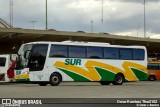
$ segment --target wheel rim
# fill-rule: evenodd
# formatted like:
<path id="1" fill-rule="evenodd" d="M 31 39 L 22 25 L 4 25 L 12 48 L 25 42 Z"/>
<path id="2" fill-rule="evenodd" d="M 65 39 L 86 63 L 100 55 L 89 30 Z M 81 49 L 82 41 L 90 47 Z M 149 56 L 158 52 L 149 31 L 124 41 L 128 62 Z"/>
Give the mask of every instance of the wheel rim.
<path id="1" fill-rule="evenodd" d="M 116 79 L 117 83 L 122 83 L 123 80 L 121 76 L 118 76 Z"/>
<path id="2" fill-rule="evenodd" d="M 154 77 L 152 76 L 151 75 L 150 80 L 154 80 Z"/>
<path id="3" fill-rule="evenodd" d="M 53 76 L 52 78 L 52 82 L 55 84 L 59 82 L 59 78 L 57 76 Z"/>

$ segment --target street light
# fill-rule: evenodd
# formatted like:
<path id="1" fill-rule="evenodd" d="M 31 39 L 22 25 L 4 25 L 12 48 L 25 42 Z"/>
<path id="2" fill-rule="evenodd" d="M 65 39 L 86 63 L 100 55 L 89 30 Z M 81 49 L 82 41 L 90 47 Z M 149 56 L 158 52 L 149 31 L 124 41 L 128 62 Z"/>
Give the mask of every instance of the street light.
<path id="1" fill-rule="evenodd" d="M 104 1 L 102 0 L 102 12 L 101 23 L 103 23 L 103 7 Z"/>
<path id="2" fill-rule="evenodd" d="M 13 24 L 13 0 L 10 0 L 10 25 L 12 28 Z"/>
<path id="3" fill-rule="evenodd" d="M 146 25 L 145 12 L 145 0 L 144 1 L 144 38 L 146 38 Z"/>
<path id="4" fill-rule="evenodd" d="M 35 22 L 38 22 L 36 21 L 30 21 L 32 24 L 34 30 L 34 26 Z"/>
<path id="5" fill-rule="evenodd" d="M 91 20 L 91 33 L 93 33 L 93 20 Z"/>
<path id="6" fill-rule="evenodd" d="M 47 5 L 47 0 L 46 1 L 46 31 L 48 28 L 48 14 L 47 11 L 48 13 L 47 8 L 48 8 Z"/>
<path id="7" fill-rule="evenodd" d="M 137 29 L 137 36 L 138 38 L 138 33 L 140 26 L 141 23 L 139 23 Z"/>

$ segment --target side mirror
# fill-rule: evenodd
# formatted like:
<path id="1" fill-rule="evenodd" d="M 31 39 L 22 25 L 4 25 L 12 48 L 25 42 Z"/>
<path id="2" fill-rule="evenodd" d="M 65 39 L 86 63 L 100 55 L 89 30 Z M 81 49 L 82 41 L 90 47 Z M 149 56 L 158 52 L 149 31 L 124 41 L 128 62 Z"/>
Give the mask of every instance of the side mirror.
<path id="1" fill-rule="evenodd" d="M 16 61 L 16 59 L 18 55 L 16 54 L 11 54 L 10 57 L 11 62 L 12 61 Z"/>
<path id="2" fill-rule="evenodd" d="M 27 50 L 26 52 L 25 50 L 24 57 L 25 59 L 29 59 L 30 58 L 31 50 Z"/>

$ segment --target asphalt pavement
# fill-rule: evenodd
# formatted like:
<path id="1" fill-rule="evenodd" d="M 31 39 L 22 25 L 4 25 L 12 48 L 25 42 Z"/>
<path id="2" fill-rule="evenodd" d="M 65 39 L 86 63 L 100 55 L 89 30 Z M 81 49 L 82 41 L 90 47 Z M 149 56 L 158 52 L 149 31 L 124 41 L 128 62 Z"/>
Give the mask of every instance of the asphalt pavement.
<path id="1" fill-rule="evenodd" d="M 97 82 L 63 82 L 58 86 L 49 86 L 51 85 L 44 86 L 40 86 L 37 84 L 26 84 L 6 83 L 0 83 L 0 98 L 160 98 L 160 81 L 141 81 L 139 82 L 131 82 L 125 83 L 122 85 L 109 85 L 103 86 L 101 85 Z"/>

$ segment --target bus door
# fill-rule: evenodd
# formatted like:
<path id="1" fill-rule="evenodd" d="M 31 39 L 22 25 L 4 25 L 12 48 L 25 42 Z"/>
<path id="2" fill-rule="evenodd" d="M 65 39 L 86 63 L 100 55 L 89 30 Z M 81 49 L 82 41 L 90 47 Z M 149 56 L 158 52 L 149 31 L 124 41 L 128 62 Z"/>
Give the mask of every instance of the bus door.
<path id="1" fill-rule="evenodd" d="M 33 45 L 30 56 L 28 64 L 29 70 L 30 71 L 29 75 L 30 81 L 47 81 L 49 80 L 45 78 L 48 78 L 48 74 L 46 70 L 45 69 L 45 64 L 48 48 L 48 44 L 36 44 L 34 45 Z"/>

